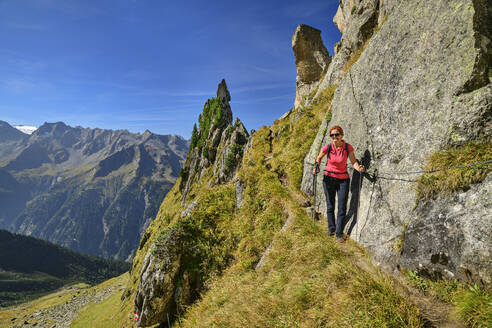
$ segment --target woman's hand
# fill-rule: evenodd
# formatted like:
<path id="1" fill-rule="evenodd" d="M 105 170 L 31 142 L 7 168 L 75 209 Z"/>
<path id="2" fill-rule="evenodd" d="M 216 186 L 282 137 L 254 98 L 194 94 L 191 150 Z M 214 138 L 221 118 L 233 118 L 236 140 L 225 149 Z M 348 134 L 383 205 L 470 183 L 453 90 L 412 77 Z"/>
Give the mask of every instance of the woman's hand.
<path id="1" fill-rule="evenodd" d="M 313 175 L 316 175 L 319 171 L 320 173 L 320 166 L 321 160 L 325 155 L 325 154 L 322 149 L 319 153 L 318 157 L 317 157 L 313 167 Z"/>
<path id="2" fill-rule="evenodd" d="M 357 170 L 362 173 L 363 172 L 365 172 L 365 168 L 364 165 L 358 164 L 358 169 Z"/>

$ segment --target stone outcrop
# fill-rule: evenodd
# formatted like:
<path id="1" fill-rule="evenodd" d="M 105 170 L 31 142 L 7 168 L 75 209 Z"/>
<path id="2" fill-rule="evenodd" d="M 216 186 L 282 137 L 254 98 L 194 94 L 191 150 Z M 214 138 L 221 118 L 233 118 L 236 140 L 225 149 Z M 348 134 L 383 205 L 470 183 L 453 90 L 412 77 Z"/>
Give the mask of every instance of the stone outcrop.
<path id="1" fill-rule="evenodd" d="M 433 278 L 457 278 L 469 282 L 479 282 L 485 285 L 492 284 L 492 278 L 490 274 L 490 268 L 492 268 L 491 245 L 490 239 L 491 235 L 492 219 L 490 212 L 492 205 L 492 174 L 489 173 L 486 179 L 480 184 L 472 185 L 468 192 L 454 192 L 451 196 L 441 197 L 436 200 L 421 203 L 413 212 L 415 217 L 410 221 L 403 235 L 403 247 L 401 255 L 401 263 L 406 267 L 423 273 Z"/>
<path id="2" fill-rule="evenodd" d="M 244 147 L 248 141 L 249 135 L 241 121 L 237 118 L 234 125 L 229 125 L 221 137 L 220 145 L 222 145 L 220 153 L 214 165 L 213 173 L 216 177 L 214 183 L 217 184 L 224 183 L 232 178 L 237 170 L 242 159 L 244 151 Z"/>
<path id="3" fill-rule="evenodd" d="M 292 38 L 292 46 L 294 53 L 297 71 L 296 86 L 296 92 L 295 107 L 299 106 L 303 98 L 308 95 L 314 90 L 325 73 L 330 63 L 331 59 L 327 50 L 323 44 L 321 37 L 321 31 L 306 25 L 302 24 L 296 28 Z"/>
<path id="4" fill-rule="evenodd" d="M 329 85 L 338 84 L 331 106 L 332 120 L 321 127 L 311 150 L 306 157 L 302 189 L 309 195 L 312 189 L 312 164 L 322 144 L 329 142 L 326 127 L 337 124 L 344 128 L 346 141 L 353 145 L 358 158 L 364 157 L 370 173 L 363 176 L 359 211 L 356 198 L 350 200 L 348 232 L 370 251 L 376 261 L 392 269 L 400 265 L 412 268 L 422 268 L 434 275 L 453 276 L 491 284 L 492 266 L 483 254 L 490 254 L 492 241 L 482 225 L 490 226 L 491 212 L 480 208 L 488 208 L 485 202 L 477 208 L 468 204 L 480 192 L 485 193 L 490 187 L 490 178 L 480 186 L 414 207 L 418 200 L 412 183 L 404 180 L 415 180 L 420 175 L 397 175 L 398 172 L 419 171 L 431 154 L 449 146 L 460 145 L 470 141 L 488 141 L 492 133 L 492 85 L 489 80 L 491 63 L 491 3 L 486 1 L 425 1 L 409 0 L 397 4 L 384 1 L 341 1 L 335 21 L 344 34 L 325 78 L 319 87 L 320 92 Z M 359 50 L 363 50 L 356 62 L 346 71 L 344 62 Z M 359 187 L 358 174 L 352 176 L 351 195 L 356 195 Z M 326 208 L 323 192 L 318 192 L 317 204 L 323 214 Z M 402 252 L 394 250 L 403 235 L 404 239 Z M 374 28 L 371 34 L 364 30 L 368 21 Z M 318 178 L 318 191 L 322 190 L 320 174 Z M 481 215 L 481 224 L 474 224 Z M 375 169 L 379 178 L 373 179 Z"/>
<path id="5" fill-rule="evenodd" d="M 242 207 L 243 199 L 244 185 L 239 178 L 234 181 L 235 188 L 237 209 L 238 208 L 239 209 Z"/>
<path id="6" fill-rule="evenodd" d="M 134 297 L 134 307 L 140 318 L 137 323 L 140 326 L 148 326 L 168 321 L 168 316 L 172 322 L 177 313 L 196 299 L 203 286 L 197 273 L 190 269 L 193 264 L 203 259 L 196 258 L 201 255 L 194 253 L 197 241 L 196 230 L 189 231 L 185 229 L 193 226 L 196 212 L 207 202 L 200 202 L 201 198 L 194 199 L 188 194 L 195 190 L 197 183 L 206 183 L 210 186 L 225 183 L 233 179 L 242 161 L 244 150 L 250 139 L 247 130 L 238 118 L 232 124 L 232 113 L 229 103 L 231 98 L 224 79 L 218 86 L 217 97 L 208 100 L 199 119 L 199 128 L 194 127 L 190 148 L 186 162 L 181 173 L 181 182 L 179 186 L 182 196 L 181 213 L 178 221 L 172 224 L 157 237 L 146 254 L 139 276 L 139 285 Z M 236 186 L 237 206 L 241 206 L 243 187 L 237 179 Z M 214 232 L 206 235 L 214 236 Z"/>
<path id="7" fill-rule="evenodd" d="M 139 285 L 134 298 L 135 311 L 139 314 L 139 319 L 136 323 L 140 326 L 148 326 L 160 322 L 166 322 L 169 317 L 173 317 L 177 307 L 175 298 L 177 291 L 177 279 L 181 264 L 181 255 L 183 252 L 183 231 L 179 225 L 175 225 L 167 230 L 153 245 L 151 249 L 145 257 L 139 278 Z"/>
<path id="8" fill-rule="evenodd" d="M 229 103 L 231 97 L 224 79 L 218 86 L 216 98 L 209 99 L 204 106 L 203 112 L 199 118 L 199 128 L 194 127 L 190 149 L 186 162 L 181 175 L 182 179 L 180 185 L 180 190 L 183 196 L 182 201 L 184 205 L 187 195 L 193 183 L 201 179 L 206 172 L 208 168 L 212 167 L 212 173 L 214 177 L 209 184 L 216 184 L 223 183 L 231 179 L 236 171 L 243 155 L 243 149 L 249 139 L 249 134 L 239 119 L 232 124 L 232 112 Z"/>

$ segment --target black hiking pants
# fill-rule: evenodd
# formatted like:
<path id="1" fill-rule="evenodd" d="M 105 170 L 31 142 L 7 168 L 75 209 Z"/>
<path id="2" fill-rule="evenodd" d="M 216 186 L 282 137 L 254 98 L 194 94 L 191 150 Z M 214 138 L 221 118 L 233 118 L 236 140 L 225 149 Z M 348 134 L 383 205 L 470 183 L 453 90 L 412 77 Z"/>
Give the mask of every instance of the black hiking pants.
<path id="1" fill-rule="evenodd" d="M 328 228 L 330 233 L 336 232 L 336 237 L 342 237 L 343 231 L 343 226 L 345 221 L 347 204 L 350 181 L 350 179 L 339 179 L 331 177 L 325 175 L 323 181 L 323 185 L 326 198 L 327 212 Z M 338 197 L 337 220 L 335 226 L 335 217 L 334 213 L 335 205 L 335 200 L 336 194 Z"/>

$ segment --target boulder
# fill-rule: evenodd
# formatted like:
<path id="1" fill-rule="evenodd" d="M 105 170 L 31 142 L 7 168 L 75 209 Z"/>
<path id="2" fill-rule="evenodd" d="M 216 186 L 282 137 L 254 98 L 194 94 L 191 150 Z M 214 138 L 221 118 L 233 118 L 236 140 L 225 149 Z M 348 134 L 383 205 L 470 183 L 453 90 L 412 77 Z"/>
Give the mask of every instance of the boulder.
<path id="1" fill-rule="evenodd" d="M 413 212 L 415 216 L 410 222 L 402 237 L 403 241 L 403 247 L 401 255 L 401 262 L 403 266 L 422 273 L 433 278 L 457 278 L 471 283 L 478 282 L 482 285 L 492 285 L 491 271 L 492 265 L 492 259 L 490 252 L 492 248 L 491 230 L 492 224 L 492 216 L 489 211 L 492 206 L 492 174 L 489 173 L 487 177 L 482 183 L 474 185 L 466 192 L 456 192 L 449 196 L 440 197 L 435 200 L 423 202 Z"/>
<path id="2" fill-rule="evenodd" d="M 301 24 L 296 29 L 292 38 L 292 46 L 294 53 L 297 71 L 296 86 L 296 92 L 295 107 L 299 106 L 303 98 L 311 93 L 316 87 L 319 81 L 323 76 L 327 69 L 331 59 L 327 50 L 323 44 L 321 37 L 321 31 L 307 25 Z"/>
<path id="3" fill-rule="evenodd" d="M 177 280 L 181 264 L 181 255 L 183 251 L 183 231 L 179 225 L 169 227 L 166 232 L 151 246 L 151 250 L 146 254 L 139 277 L 139 284 L 134 297 L 134 311 L 139 314 L 139 318 L 137 322 L 137 326 L 148 326 L 167 321 L 168 317 L 173 317 L 177 306 L 175 300 L 175 296 L 177 289 Z"/>

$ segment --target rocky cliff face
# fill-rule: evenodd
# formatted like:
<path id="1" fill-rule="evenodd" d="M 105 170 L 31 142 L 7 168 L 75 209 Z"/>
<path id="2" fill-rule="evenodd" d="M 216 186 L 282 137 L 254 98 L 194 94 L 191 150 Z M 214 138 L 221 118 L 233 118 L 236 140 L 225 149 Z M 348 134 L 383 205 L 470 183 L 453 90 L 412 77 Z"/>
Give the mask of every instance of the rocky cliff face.
<path id="1" fill-rule="evenodd" d="M 148 231 L 141 244 L 141 248 L 147 242 L 147 238 L 154 238 L 146 253 L 139 272 L 133 274 L 138 277 L 138 286 L 134 295 L 134 308 L 139 315 L 138 326 L 147 326 L 175 319 L 176 314 L 197 299 L 210 272 L 202 272 L 201 266 L 206 266 L 207 256 L 212 256 L 211 261 L 216 262 L 220 256 L 214 252 L 204 252 L 201 248 L 211 249 L 222 240 L 215 229 L 221 216 L 225 216 L 224 220 L 230 219 L 229 215 L 236 205 L 215 194 L 197 196 L 197 190 L 226 183 L 233 178 L 241 163 L 245 146 L 250 136 L 239 119 L 232 123 L 232 112 L 229 104 L 230 95 L 224 80 L 218 86 L 217 97 L 207 100 L 202 113 L 199 117 L 199 128 L 194 127 L 189 153 L 180 175 L 179 190 L 174 192 L 182 200 L 178 217 L 157 220 L 156 225 L 165 224 L 165 228 L 156 233 Z M 234 198 L 229 189 L 225 197 Z M 217 208 L 212 206 L 215 201 Z M 197 211 L 202 214 L 196 216 Z"/>
<path id="2" fill-rule="evenodd" d="M 11 231 L 41 238 L 70 248 L 80 252 L 124 260 L 132 256 L 142 233 L 156 214 L 163 197 L 176 181 L 187 151 L 188 142 L 180 137 L 155 135 L 147 131 L 142 134 L 133 134 L 126 131 L 75 128 L 59 123 L 46 123 L 29 136 L 24 137 L 15 142 L 0 142 L 0 150 L 6 159 L 0 169 L 0 181 L 3 186 L 0 190 L 0 224 Z"/>
<path id="3" fill-rule="evenodd" d="M 420 171 L 431 154 L 450 145 L 461 145 L 469 141 L 489 142 L 491 133 L 491 89 L 489 81 L 490 52 L 489 5 L 483 1 L 456 2 L 386 1 L 341 1 L 336 21 L 343 34 L 332 61 L 325 67 L 316 59 L 321 47 L 319 33 L 305 26 L 299 26 L 293 39 L 299 80 L 297 94 L 302 100 L 269 128 L 262 128 L 250 138 L 238 120 L 233 126 L 228 93 L 223 80 L 215 98 L 208 100 L 194 130 L 188 157 L 177 184 L 164 201 L 157 217 L 144 235 L 132 266 L 132 283 L 125 294 L 125 301 L 131 300 L 139 317 L 138 326 L 149 326 L 175 319 L 177 314 L 211 286 L 205 283 L 211 276 L 220 277 L 231 263 L 231 254 L 222 250 L 237 248 L 241 255 L 251 243 L 254 254 L 240 262 L 249 271 L 268 250 L 271 236 L 289 222 L 282 211 L 289 207 L 289 185 L 297 190 L 298 186 L 309 196 L 312 191 L 312 164 L 322 145 L 329 142 L 327 126 L 338 124 L 346 130 L 345 139 L 353 145 L 359 158 L 363 157 L 369 172 L 361 177 L 350 171 L 352 177 L 347 232 L 369 250 L 376 262 L 390 269 L 404 267 L 425 272 L 433 276 L 454 277 L 490 284 L 491 269 L 490 260 L 490 197 L 479 197 L 490 193 L 490 175 L 482 183 L 452 194 L 425 201 L 417 197 L 414 181 L 419 175 L 407 177 L 398 173 Z M 315 140 L 305 159 L 301 182 L 301 167 L 296 165 L 309 147 L 312 133 L 324 116 Z M 321 176 L 317 176 L 317 203 L 322 213 L 327 208 L 322 193 Z M 255 236 L 255 231 L 265 227 L 269 233 Z M 301 196 L 291 200 L 297 207 Z M 264 177 L 265 185 L 255 181 Z M 231 227 L 239 227 L 236 236 Z M 260 238 L 265 244 L 255 244 Z"/>
<path id="4" fill-rule="evenodd" d="M 335 20 L 343 35 L 326 75 L 320 83 L 318 94 L 329 86 L 338 85 L 331 106 L 332 118 L 321 126 L 317 137 L 305 161 L 303 189 L 309 195 L 312 189 L 312 163 L 321 146 L 330 141 L 325 127 L 337 124 L 344 128 L 346 141 L 354 146 L 357 158 L 364 156 L 370 173 L 380 177 L 375 179 L 367 174 L 363 178 L 358 214 L 356 197 L 351 198 L 349 213 L 352 225 L 351 235 L 369 250 L 377 261 L 392 269 L 400 265 L 424 271 L 432 275 L 465 279 L 490 284 L 492 275 L 490 227 L 492 223 L 491 202 L 489 195 L 490 177 L 477 187 L 435 200 L 419 201 L 412 181 L 420 175 L 402 175 L 397 172 L 411 172 L 421 170 L 430 155 L 449 146 L 459 146 L 471 141 L 488 142 L 492 134 L 492 86 L 490 82 L 492 35 L 491 3 L 487 1 L 423 1 L 410 0 L 401 2 L 391 1 L 341 1 Z M 356 195 L 358 188 L 358 174 L 353 174 L 351 195 Z M 323 214 L 326 208 L 323 195 L 318 194 L 317 202 Z M 395 250 L 395 244 L 403 239 L 403 249 Z M 320 176 L 317 190 L 322 190 Z"/>

